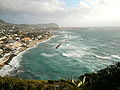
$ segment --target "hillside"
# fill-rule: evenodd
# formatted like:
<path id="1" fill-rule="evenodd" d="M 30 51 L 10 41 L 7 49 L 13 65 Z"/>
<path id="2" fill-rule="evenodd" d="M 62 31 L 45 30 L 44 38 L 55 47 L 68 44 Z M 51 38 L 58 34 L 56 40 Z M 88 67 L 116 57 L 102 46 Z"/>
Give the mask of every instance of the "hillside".
<path id="1" fill-rule="evenodd" d="M 42 24 L 14 24 L 8 23 L 0 19 L 0 30 L 5 30 L 10 31 L 14 30 L 13 31 L 25 32 L 32 33 L 37 32 L 41 32 L 41 30 L 58 30 L 59 28 L 59 26 L 58 25 L 54 23 Z"/>
<path id="2" fill-rule="evenodd" d="M 120 90 L 120 64 L 119 62 L 114 65 L 110 65 L 110 66 L 97 72 L 98 73 L 91 73 L 80 76 L 80 79 L 78 80 L 71 79 L 67 80 L 47 80 L 49 81 L 43 80 L 37 80 L 39 81 L 33 80 L 26 80 L 10 77 L 0 77 L 0 89 L 3 90 Z"/>
<path id="3" fill-rule="evenodd" d="M 0 23 L 6 23 L 4 21 L 0 19 Z"/>

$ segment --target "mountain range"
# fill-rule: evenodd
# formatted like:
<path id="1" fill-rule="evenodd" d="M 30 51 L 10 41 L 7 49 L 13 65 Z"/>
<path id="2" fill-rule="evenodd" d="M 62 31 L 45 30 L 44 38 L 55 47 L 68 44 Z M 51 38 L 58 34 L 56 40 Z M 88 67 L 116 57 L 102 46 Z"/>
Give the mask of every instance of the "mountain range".
<path id="1" fill-rule="evenodd" d="M 31 32 L 32 31 L 36 32 L 34 31 L 45 30 L 52 30 L 59 29 L 59 26 L 58 25 L 54 23 L 42 24 L 14 24 L 6 22 L 1 19 L 0 20 L 0 30 L 17 30 L 21 32 L 24 31 L 30 32 L 29 31 Z"/>

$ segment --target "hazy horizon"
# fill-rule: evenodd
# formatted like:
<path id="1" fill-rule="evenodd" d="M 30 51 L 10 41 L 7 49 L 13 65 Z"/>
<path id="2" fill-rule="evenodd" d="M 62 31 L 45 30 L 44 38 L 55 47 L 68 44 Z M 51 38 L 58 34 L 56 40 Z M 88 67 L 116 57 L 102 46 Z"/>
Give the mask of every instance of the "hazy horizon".
<path id="1" fill-rule="evenodd" d="M 39 24 L 54 23 L 58 24 L 61 27 L 119 27 L 120 25 L 120 11 L 119 13 L 120 7 L 120 1 L 118 0 L 18 0 L 0 0 L 0 19 L 1 19 L 7 22 L 17 24 Z"/>

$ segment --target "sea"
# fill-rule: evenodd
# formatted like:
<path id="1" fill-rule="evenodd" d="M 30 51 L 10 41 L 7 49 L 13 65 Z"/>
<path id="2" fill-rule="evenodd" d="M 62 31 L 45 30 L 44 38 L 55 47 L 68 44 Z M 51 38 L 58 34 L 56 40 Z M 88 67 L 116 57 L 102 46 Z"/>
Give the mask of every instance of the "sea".
<path id="1" fill-rule="evenodd" d="M 13 76 L 19 78 L 34 80 L 56 80 L 73 78 L 77 79 L 81 75 L 82 75 L 86 73 L 96 72 L 120 61 L 120 28 L 116 27 L 112 28 L 113 27 L 107 28 L 103 28 L 96 27 L 98 28 L 83 28 L 71 30 L 62 30 L 51 32 L 54 34 L 52 38 L 43 42 L 41 42 L 32 48 L 30 48 L 25 51 L 21 53 L 17 56 L 13 58 L 11 62 L 9 64 L 11 65 L 6 65 L 0 69 L 0 76 Z M 59 45 L 58 49 L 56 47 Z"/>

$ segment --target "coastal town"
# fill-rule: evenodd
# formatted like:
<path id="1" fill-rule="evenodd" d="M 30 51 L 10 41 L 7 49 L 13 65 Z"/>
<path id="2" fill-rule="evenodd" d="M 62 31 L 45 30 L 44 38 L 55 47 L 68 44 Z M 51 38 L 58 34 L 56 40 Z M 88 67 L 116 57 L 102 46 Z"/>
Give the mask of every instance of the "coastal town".
<path id="1" fill-rule="evenodd" d="M 12 58 L 28 48 L 32 47 L 38 43 L 44 41 L 42 40 L 46 40 L 52 36 L 51 31 L 60 29 L 58 27 L 54 27 L 49 25 L 49 27 L 47 27 L 48 25 L 21 25 L 10 24 L 5 22 L 1 20 L 0 23 L 0 67 L 4 66 L 5 64 L 9 64 L 9 63 L 12 59 Z"/>

